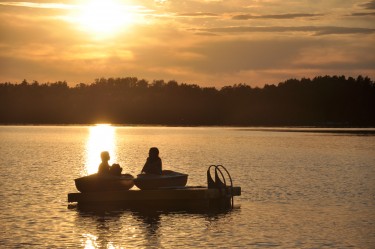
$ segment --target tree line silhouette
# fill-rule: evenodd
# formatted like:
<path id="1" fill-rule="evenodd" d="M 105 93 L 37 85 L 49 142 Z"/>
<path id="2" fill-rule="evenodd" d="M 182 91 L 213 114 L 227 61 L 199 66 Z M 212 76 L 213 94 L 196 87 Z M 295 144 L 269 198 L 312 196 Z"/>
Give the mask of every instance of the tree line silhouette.
<path id="1" fill-rule="evenodd" d="M 237 84 L 219 89 L 212 87 L 201 87 L 195 84 L 179 83 L 175 81 L 154 80 L 151 84 L 145 80 L 134 77 L 116 78 L 101 78 L 90 84 L 79 83 L 74 87 L 69 87 L 66 81 L 40 84 L 36 81 L 30 83 L 25 80 L 21 84 L 5 83 L 0 83 L 0 123 L 5 124 L 82 124 L 103 123 L 126 124 L 191 125 L 276 126 L 285 125 L 308 126 L 375 126 L 375 84 L 370 78 L 360 76 L 356 78 L 341 76 L 320 76 L 314 78 L 290 79 L 275 85 L 266 85 L 262 88 L 254 87 L 244 84 Z"/>

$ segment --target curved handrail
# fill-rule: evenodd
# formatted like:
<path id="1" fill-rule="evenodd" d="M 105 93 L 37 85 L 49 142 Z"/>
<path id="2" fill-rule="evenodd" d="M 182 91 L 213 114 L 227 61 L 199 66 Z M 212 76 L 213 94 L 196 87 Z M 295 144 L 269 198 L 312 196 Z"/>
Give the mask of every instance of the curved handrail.
<path id="1" fill-rule="evenodd" d="M 211 167 L 216 167 L 216 165 L 211 165 L 208 167 L 207 174 L 207 182 L 208 188 L 212 188 L 216 185 L 215 182 L 212 178 L 210 170 L 211 170 Z"/>
<path id="2" fill-rule="evenodd" d="M 230 174 L 228 170 L 222 165 L 211 165 L 208 167 L 207 174 L 208 187 L 211 188 L 213 187 L 220 188 L 224 185 L 225 189 L 226 187 L 226 179 L 221 169 L 223 169 L 226 173 L 230 180 L 231 200 L 231 207 L 232 209 L 234 205 L 233 190 L 233 182 Z M 215 180 L 212 179 L 211 174 L 211 167 L 214 167 L 215 169 Z M 218 171 L 221 176 L 224 182 L 221 181 L 219 177 L 218 173 Z M 220 183 L 220 187 L 219 185 Z"/>
<path id="3" fill-rule="evenodd" d="M 217 165 L 217 169 L 221 172 L 220 167 L 223 169 L 224 169 L 228 176 L 230 180 L 231 186 L 230 184 L 231 194 L 231 208 L 233 208 L 234 204 L 234 198 L 232 192 L 233 194 L 233 182 L 230 174 L 228 170 L 222 165 Z"/>

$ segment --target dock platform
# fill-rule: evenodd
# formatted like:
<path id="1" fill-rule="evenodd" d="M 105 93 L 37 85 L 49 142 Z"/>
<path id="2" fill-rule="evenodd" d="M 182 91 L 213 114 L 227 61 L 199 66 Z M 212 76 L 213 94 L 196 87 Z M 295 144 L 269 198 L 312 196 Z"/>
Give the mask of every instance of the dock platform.
<path id="1" fill-rule="evenodd" d="M 144 190 L 112 191 L 80 193 L 68 193 L 68 203 L 77 203 L 80 205 L 100 205 L 108 203 L 113 203 L 120 204 L 127 207 L 152 207 L 171 208 L 194 209 L 198 208 L 201 209 L 230 206 L 233 196 L 241 196 L 241 187 L 227 187 L 224 189 L 201 187 L 184 187 L 186 188 L 168 189 Z"/>

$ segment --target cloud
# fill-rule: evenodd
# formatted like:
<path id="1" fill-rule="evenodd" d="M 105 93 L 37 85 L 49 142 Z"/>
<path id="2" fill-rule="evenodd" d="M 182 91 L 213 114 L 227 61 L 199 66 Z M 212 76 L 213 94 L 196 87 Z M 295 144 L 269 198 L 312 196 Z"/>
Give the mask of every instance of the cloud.
<path id="1" fill-rule="evenodd" d="M 71 9 L 75 7 L 73 6 L 68 4 L 58 3 L 43 3 L 25 2 L 0 2 L 0 5 L 6 6 L 23 7 L 33 8 L 50 9 Z"/>
<path id="2" fill-rule="evenodd" d="M 319 37 L 315 36 L 309 37 L 298 36 L 290 37 L 275 38 L 239 39 L 234 38 L 230 40 L 226 38 L 215 41 L 208 41 L 186 47 L 176 48 L 167 45 L 150 48 L 136 48 L 134 52 L 136 60 L 134 64 L 140 64 L 144 68 L 142 76 L 156 74 L 161 78 L 173 79 L 190 82 L 194 80 L 203 84 L 214 82 L 218 85 L 232 84 L 242 82 L 275 83 L 271 81 L 277 79 L 285 79 L 298 76 L 305 77 L 312 77 L 323 74 L 345 74 L 363 72 L 362 74 L 370 73 L 374 70 L 375 56 L 370 53 L 372 46 L 370 37 L 363 38 L 361 45 L 353 43 L 350 39 L 346 40 L 338 39 L 341 37 Z M 155 58 L 157 64 L 153 63 L 151 58 Z"/>
<path id="3" fill-rule="evenodd" d="M 192 12 L 190 13 L 180 13 L 176 14 L 177 16 L 184 17 L 214 17 L 218 16 L 218 14 L 206 12 Z"/>
<path id="4" fill-rule="evenodd" d="M 316 31 L 316 35 L 323 35 L 342 34 L 371 34 L 375 32 L 375 29 L 371 28 L 367 28 L 349 27 L 342 27 L 329 26 L 325 27 L 311 27 L 311 29 Z"/>
<path id="5" fill-rule="evenodd" d="M 222 85 L 242 82 L 251 84 L 274 83 L 293 77 L 311 77 L 324 74 L 362 74 L 375 78 L 375 57 L 372 52 L 374 41 L 373 11 L 368 10 L 375 1 L 366 0 L 362 1 L 315 1 L 309 0 L 293 1 L 269 0 L 201 1 L 203 0 L 171 1 L 137 0 L 133 12 L 143 17 L 144 22 L 138 22 L 125 28 L 115 36 L 101 40 L 97 39 L 68 19 L 80 6 L 77 0 L 42 0 L 31 2 L 0 2 L 0 35 L 0 52 L 0 81 L 19 81 L 23 79 L 43 81 L 66 80 L 71 83 L 89 82 L 98 77 L 119 77 L 131 75 L 148 79 L 174 79 L 180 82 L 196 83 L 202 85 Z M 235 20 L 249 20 L 246 24 L 240 23 L 231 26 Z M 357 2 L 368 3 L 362 6 Z"/>
<path id="6" fill-rule="evenodd" d="M 351 16 L 375 16 L 375 12 L 359 12 L 357 13 L 352 13 Z"/>
<path id="7" fill-rule="evenodd" d="M 361 5 L 361 6 L 367 9 L 375 9 L 375 0 L 372 1 Z"/>
<path id="8" fill-rule="evenodd" d="M 234 20 L 240 20 L 259 19 L 293 19 L 298 18 L 313 17 L 322 16 L 322 14 L 317 14 L 299 13 L 296 13 L 292 14 L 287 14 L 269 15 L 258 15 L 260 16 L 254 15 L 245 14 L 243 15 L 236 15 L 231 18 Z"/>
<path id="9" fill-rule="evenodd" d="M 214 37 L 215 36 L 219 36 L 219 34 L 217 34 L 210 32 L 197 32 L 193 34 L 196 34 L 194 35 L 203 36 L 207 36 L 210 37 L 208 36 Z"/>
<path id="10" fill-rule="evenodd" d="M 284 32 L 311 32 L 317 35 L 322 35 L 343 34 L 368 34 L 375 33 L 375 29 L 369 28 L 344 27 L 328 26 L 271 26 L 267 27 L 267 26 L 263 27 L 259 26 L 237 26 L 235 27 L 209 28 L 207 29 L 199 29 L 199 31 L 219 33 L 250 33 L 263 32 L 267 33 Z"/>

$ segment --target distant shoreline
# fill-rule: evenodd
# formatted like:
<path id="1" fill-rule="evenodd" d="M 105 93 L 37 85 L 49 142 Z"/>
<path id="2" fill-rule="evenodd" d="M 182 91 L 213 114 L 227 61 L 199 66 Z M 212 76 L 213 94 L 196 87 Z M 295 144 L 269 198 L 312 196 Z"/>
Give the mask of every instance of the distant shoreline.
<path id="1" fill-rule="evenodd" d="M 346 128 L 334 127 L 325 128 L 321 127 L 316 127 L 304 128 L 296 129 L 299 127 L 290 127 L 288 128 L 272 128 L 266 129 L 268 128 L 258 129 L 243 129 L 245 132 L 246 130 L 253 131 L 259 131 L 280 132 L 299 132 L 304 133 L 302 132 L 311 133 L 326 133 L 345 134 L 368 135 L 375 135 L 375 128 L 361 128 L 355 127 L 357 128 L 352 128 L 344 127 Z"/>
<path id="2" fill-rule="evenodd" d="M 255 126 L 234 126 L 226 125 L 228 126 L 220 125 L 185 125 L 163 124 L 141 124 L 123 123 L 125 124 L 117 123 L 108 123 L 102 122 L 104 123 L 97 122 L 99 123 L 0 123 L 0 126 L 91 126 L 104 125 L 108 125 L 116 127 L 169 127 L 239 127 L 237 128 L 246 127 L 257 127 Z M 261 127 L 269 127 L 267 126 L 258 126 Z"/>
<path id="3" fill-rule="evenodd" d="M 167 128 L 220 128 L 237 129 L 241 131 L 280 132 L 295 132 L 318 133 L 325 133 L 346 134 L 369 135 L 375 135 L 375 127 L 360 127 L 338 126 L 249 126 L 211 125 L 174 125 L 140 124 L 107 124 L 114 127 L 141 127 L 150 128 L 154 127 Z M 0 127 L 20 126 L 23 127 L 30 126 L 40 127 L 44 126 L 49 127 L 67 127 L 80 126 L 82 127 L 87 126 L 91 126 L 102 125 L 100 124 L 0 124 Z"/>
<path id="4" fill-rule="evenodd" d="M 161 80 L 150 83 L 136 78 L 102 79 L 94 84 L 88 85 L 82 84 L 72 88 L 64 82 L 40 84 L 36 82 L 31 84 L 26 81 L 20 84 L 0 84 L 0 124 L 41 125 L 72 125 L 103 123 L 122 124 L 138 126 L 216 127 L 338 127 L 342 128 L 361 127 L 375 127 L 375 84 L 370 78 L 359 76 L 355 79 L 350 77 L 340 76 L 324 76 L 311 79 L 291 79 L 277 85 L 267 85 L 262 88 L 255 88 L 242 84 L 224 87 L 219 90 L 215 88 L 203 88 L 196 85 L 190 85 L 173 81 L 167 82 Z"/>

